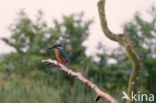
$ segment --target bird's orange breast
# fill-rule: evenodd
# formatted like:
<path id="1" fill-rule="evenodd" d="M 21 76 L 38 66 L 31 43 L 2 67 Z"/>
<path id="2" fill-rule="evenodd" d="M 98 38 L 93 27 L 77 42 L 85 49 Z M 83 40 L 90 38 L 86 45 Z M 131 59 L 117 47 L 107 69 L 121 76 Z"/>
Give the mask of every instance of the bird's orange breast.
<path id="1" fill-rule="evenodd" d="M 59 49 L 55 49 L 55 53 L 57 60 L 61 63 L 66 64 L 67 63 L 65 59 L 60 55 L 60 50 Z"/>

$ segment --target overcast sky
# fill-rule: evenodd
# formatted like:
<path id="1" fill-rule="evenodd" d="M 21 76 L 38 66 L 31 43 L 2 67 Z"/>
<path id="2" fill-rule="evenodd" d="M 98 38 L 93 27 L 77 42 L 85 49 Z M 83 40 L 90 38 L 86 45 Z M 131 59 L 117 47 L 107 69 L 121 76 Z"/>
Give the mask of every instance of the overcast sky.
<path id="1" fill-rule="evenodd" d="M 84 11 L 86 20 L 88 18 L 92 18 L 94 19 L 94 23 L 91 27 L 91 34 L 87 43 L 85 44 L 89 46 L 88 53 L 90 54 L 95 52 L 95 47 L 98 41 L 103 41 L 103 45 L 104 43 L 109 49 L 109 47 L 113 47 L 117 44 L 115 43 L 110 41 L 103 35 L 100 27 L 98 14 L 97 9 L 97 5 L 96 5 L 98 0 L 0 0 L 0 37 L 6 37 L 10 36 L 10 33 L 7 28 L 15 19 L 17 16 L 17 12 L 18 12 L 23 8 L 25 8 L 26 13 L 30 16 L 28 17 L 34 18 L 38 10 L 41 9 L 45 14 L 45 19 L 49 22 L 51 23 L 52 18 L 60 18 L 62 14 L 81 13 L 79 12 Z M 150 6 L 155 4 L 156 6 L 156 0 L 107 0 L 106 5 L 106 13 L 108 21 L 109 26 L 112 31 L 117 33 L 121 33 L 122 29 L 121 25 L 126 22 L 130 20 L 134 17 L 135 12 L 138 11 L 142 13 L 144 18 L 148 20 L 148 15 L 147 17 L 146 12 Z M 13 50 L 1 41 L 0 42 L 0 53 L 7 53 Z"/>

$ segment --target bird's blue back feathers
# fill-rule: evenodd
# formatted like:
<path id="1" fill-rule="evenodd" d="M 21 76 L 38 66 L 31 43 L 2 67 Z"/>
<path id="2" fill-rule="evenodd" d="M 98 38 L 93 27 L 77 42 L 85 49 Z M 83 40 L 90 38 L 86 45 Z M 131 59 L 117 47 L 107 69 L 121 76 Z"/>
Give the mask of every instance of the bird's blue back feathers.
<path id="1" fill-rule="evenodd" d="M 60 54 L 69 64 L 69 60 L 67 55 L 66 54 L 63 50 L 60 50 Z"/>

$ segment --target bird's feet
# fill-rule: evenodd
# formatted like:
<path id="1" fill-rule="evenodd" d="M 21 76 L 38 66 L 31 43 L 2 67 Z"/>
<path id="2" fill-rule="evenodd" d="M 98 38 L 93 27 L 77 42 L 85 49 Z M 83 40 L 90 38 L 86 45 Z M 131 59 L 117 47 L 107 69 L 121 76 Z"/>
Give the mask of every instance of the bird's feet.
<path id="1" fill-rule="evenodd" d="M 49 65 L 52 64 L 48 62 L 45 64 Z"/>

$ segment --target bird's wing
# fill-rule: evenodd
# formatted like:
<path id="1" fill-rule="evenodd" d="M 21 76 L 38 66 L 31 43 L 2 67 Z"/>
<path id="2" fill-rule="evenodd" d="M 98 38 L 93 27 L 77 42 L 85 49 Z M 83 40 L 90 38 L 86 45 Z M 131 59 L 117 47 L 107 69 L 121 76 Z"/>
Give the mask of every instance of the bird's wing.
<path id="1" fill-rule="evenodd" d="M 69 61 L 69 60 L 67 56 L 63 50 L 62 51 L 61 49 L 60 54 L 68 63 Z"/>

